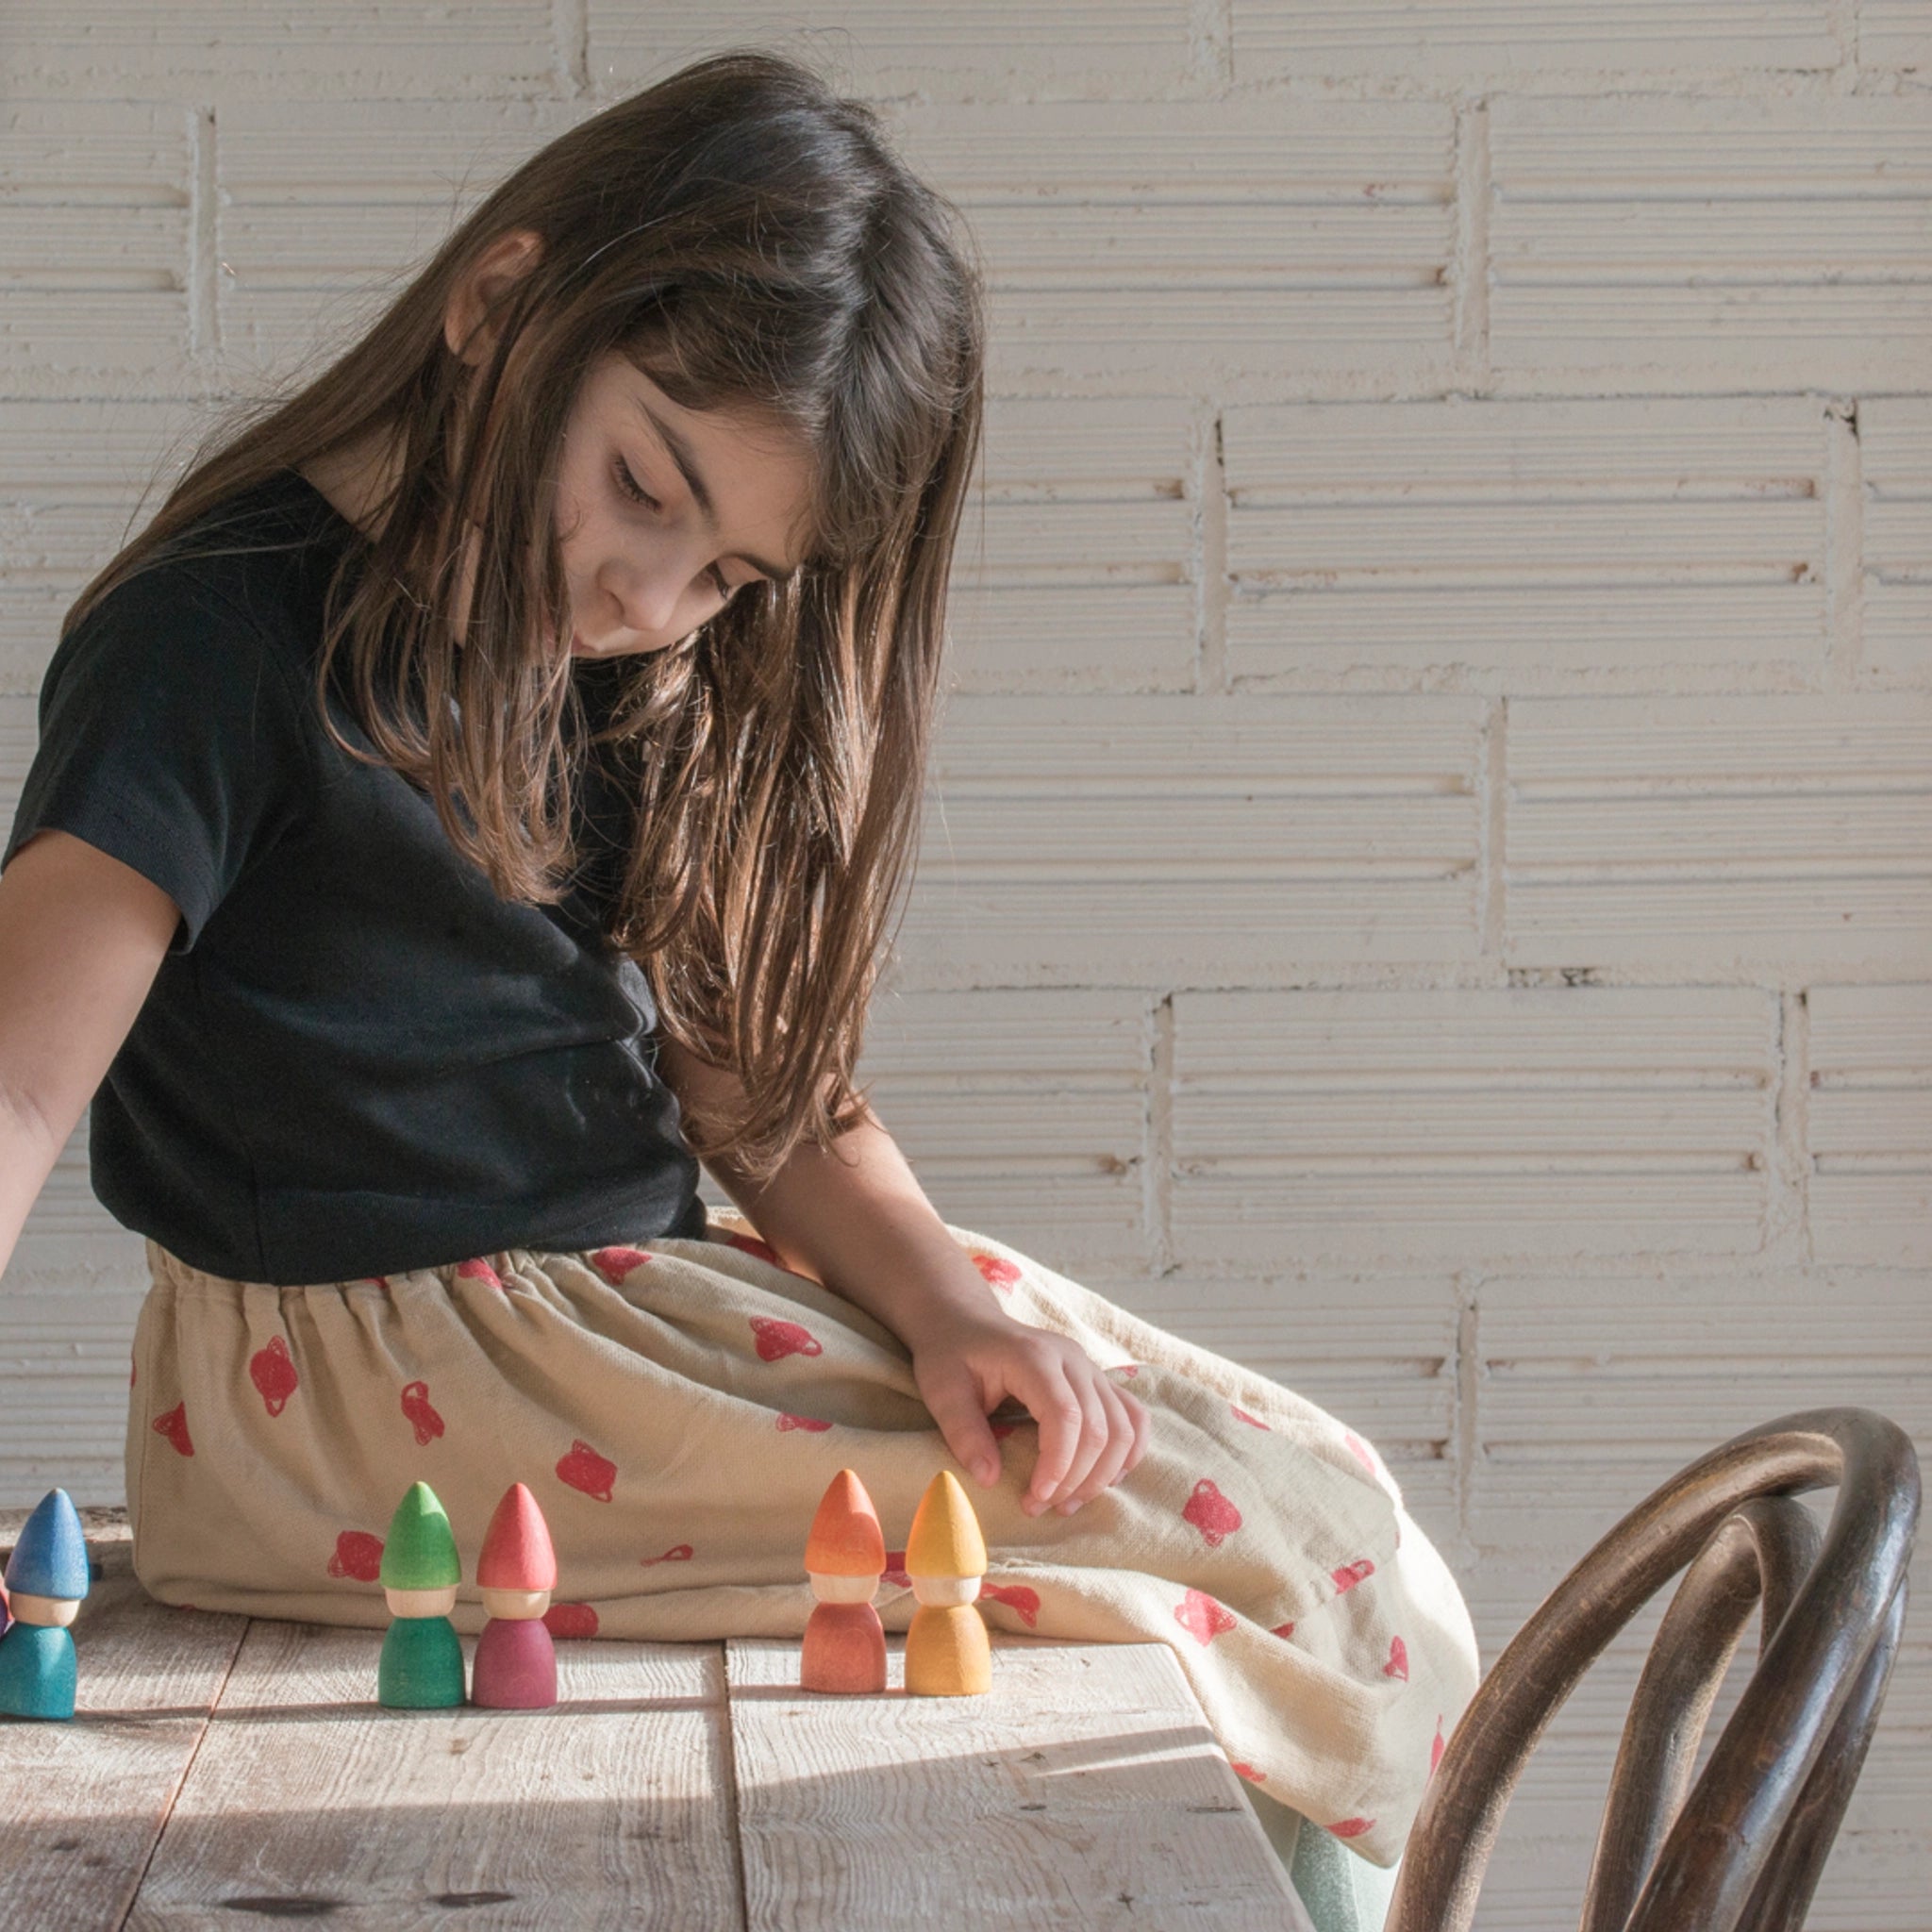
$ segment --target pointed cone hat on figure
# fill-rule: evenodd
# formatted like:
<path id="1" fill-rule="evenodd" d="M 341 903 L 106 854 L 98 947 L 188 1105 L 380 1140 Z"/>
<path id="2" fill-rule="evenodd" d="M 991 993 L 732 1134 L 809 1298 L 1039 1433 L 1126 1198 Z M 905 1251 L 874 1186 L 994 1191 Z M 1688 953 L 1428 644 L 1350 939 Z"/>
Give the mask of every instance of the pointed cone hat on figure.
<path id="1" fill-rule="evenodd" d="M 498 1503 L 487 1529 L 477 1565 L 476 1581 L 479 1588 L 517 1591 L 547 1591 L 556 1589 L 558 1567 L 547 1524 L 532 1491 L 520 1481 L 511 1485 Z"/>
<path id="2" fill-rule="evenodd" d="M 882 1529 L 874 1504 L 855 1471 L 844 1467 L 832 1478 L 818 1507 L 806 1544 L 805 1566 L 808 1573 L 845 1576 L 879 1576 L 885 1572 L 886 1553 Z"/>
<path id="3" fill-rule="evenodd" d="M 419 1480 L 405 1493 L 391 1520 L 379 1569 L 379 1580 L 386 1590 L 421 1591 L 447 1588 L 461 1583 L 460 1562 L 448 1515 L 428 1484 Z"/>
<path id="4" fill-rule="evenodd" d="M 4 1570 L 8 1595 L 24 1594 L 79 1602 L 89 1594 L 89 1574 L 83 1529 L 76 1510 L 66 1490 L 58 1487 L 47 1492 L 27 1518 Z"/>
<path id="5" fill-rule="evenodd" d="M 931 1479 L 915 1512 L 907 1546 L 906 1572 L 910 1576 L 960 1577 L 983 1575 L 988 1566 L 988 1556 L 979 1524 L 965 1491 L 950 1471 L 942 1469 Z"/>

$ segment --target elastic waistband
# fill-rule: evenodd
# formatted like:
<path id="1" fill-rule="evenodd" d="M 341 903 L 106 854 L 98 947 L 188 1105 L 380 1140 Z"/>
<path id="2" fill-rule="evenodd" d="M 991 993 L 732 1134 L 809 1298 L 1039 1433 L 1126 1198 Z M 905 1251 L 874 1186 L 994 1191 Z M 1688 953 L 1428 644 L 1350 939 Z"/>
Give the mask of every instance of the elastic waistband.
<path id="1" fill-rule="evenodd" d="M 166 1248 L 151 1237 L 145 1237 L 146 1257 L 151 1281 L 178 1288 L 189 1287 L 204 1290 L 223 1289 L 238 1292 L 254 1286 L 269 1286 L 224 1276 L 198 1268 Z"/>
<path id="2" fill-rule="evenodd" d="M 179 1288 L 193 1288 L 206 1291 L 219 1290 L 238 1293 L 252 1288 L 263 1288 L 279 1292 L 300 1288 L 340 1289 L 358 1286 L 385 1288 L 390 1284 L 388 1276 L 359 1276 L 335 1280 L 320 1279 L 296 1284 L 261 1282 L 225 1276 L 198 1268 L 147 1236 L 145 1241 L 151 1280 Z M 402 1271 L 412 1275 L 432 1275 L 447 1283 L 457 1270 L 468 1264 L 459 1261 Z"/>
<path id="3" fill-rule="evenodd" d="M 389 1286 L 389 1276 L 358 1276 L 340 1281 L 320 1280 L 299 1284 L 262 1283 L 223 1276 L 195 1267 L 150 1237 L 144 1237 L 150 1280 L 181 1287 L 236 1291 L 258 1287 L 280 1290 L 295 1287 L 341 1288 L 363 1285 L 383 1289 Z M 648 1247 L 677 1248 L 707 1243 L 738 1244 L 733 1239 L 734 1229 L 727 1224 L 708 1222 L 702 1236 L 693 1238 L 658 1237 L 643 1244 Z M 403 1271 L 406 1274 L 433 1276 L 448 1287 L 459 1271 L 473 1268 L 472 1260 L 461 1259 Z M 527 1249 L 500 1251 L 476 1257 L 489 1270 L 517 1252 L 526 1253 L 540 1260 L 546 1253 L 570 1252 L 580 1256 L 598 1251 L 566 1251 Z"/>

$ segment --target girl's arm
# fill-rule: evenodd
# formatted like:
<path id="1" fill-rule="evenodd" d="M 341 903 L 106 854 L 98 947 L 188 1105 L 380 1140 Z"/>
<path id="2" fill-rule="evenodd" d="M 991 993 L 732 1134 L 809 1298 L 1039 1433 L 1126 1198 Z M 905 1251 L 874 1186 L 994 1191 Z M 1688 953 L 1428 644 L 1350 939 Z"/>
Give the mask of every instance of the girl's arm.
<path id="1" fill-rule="evenodd" d="M 125 863 L 60 828 L 44 827 L 25 839 L 0 874 L 0 1274 L 11 1258 L 20 1232 L 50 1173 L 138 1017 L 181 921 L 180 911 L 169 894 Z"/>
<path id="2" fill-rule="evenodd" d="M 919 1390 L 957 1458 L 989 1485 L 1000 1479 L 1000 1451 L 986 1416 L 1009 1395 L 1023 1403 L 1040 1425 L 1040 1448 L 1025 1509 L 1035 1515 L 1051 1502 L 1068 1514 L 1137 1464 L 1147 1444 L 1146 1410 L 1132 1393 L 1115 1389 L 1076 1342 L 1050 1331 L 1014 1321 L 933 1208 L 896 1144 L 868 1106 L 865 1120 L 826 1150 L 804 1141 L 762 1188 L 713 1161 L 711 1171 L 787 1268 L 810 1276 L 875 1317 L 908 1347 Z M 735 1075 L 700 1060 L 660 1035 L 658 1069 L 686 1112 L 699 1115 L 742 1090 Z"/>

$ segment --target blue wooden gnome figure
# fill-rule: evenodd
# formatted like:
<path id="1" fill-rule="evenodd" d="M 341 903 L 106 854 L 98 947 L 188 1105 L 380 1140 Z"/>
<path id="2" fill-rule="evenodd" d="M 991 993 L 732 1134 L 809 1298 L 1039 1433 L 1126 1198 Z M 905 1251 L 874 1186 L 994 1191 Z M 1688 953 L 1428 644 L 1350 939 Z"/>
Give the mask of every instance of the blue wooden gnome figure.
<path id="1" fill-rule="evenodd" d="M 11 1620 L 0 1637 L 0 1712 L 19 1717 L 65 1720 L 74 1716 L 77 1678 L 76 1655 L 69 1628 L 89 1591 L 89 1572 L 82 1524 L 65 1489 L 55 1488 L 44 1496 L 26 1520 L 4 1572 Z"/>
<path id="2" fill-rule="evenodd" d="M 406 1493 L 391 1518 L 378 1574 L 392 1618 L 386 1633 L 378 1666 L 377 1702 L 386 1707 L 426 1708 L 458 1707 L 465 1703 L 464 1657 L 450 1617 L 461 1577 L 459 1557 L 447 1514 L 429 1485 L 419 1480 Z"/>

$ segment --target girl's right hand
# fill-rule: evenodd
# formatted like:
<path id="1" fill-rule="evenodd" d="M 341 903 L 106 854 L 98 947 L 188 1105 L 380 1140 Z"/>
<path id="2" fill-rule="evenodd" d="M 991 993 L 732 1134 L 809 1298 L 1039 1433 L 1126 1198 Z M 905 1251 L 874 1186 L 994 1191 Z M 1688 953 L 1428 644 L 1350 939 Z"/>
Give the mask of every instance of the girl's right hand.
<path id="1" fill-rule="evenodd" d="M 954 1456 L 988 1488 L 1001 1479 L 1001 1450 L 987 1417 L 1009 1397 L 1022 1403 L 1039 1425 L 1039 1449 L 1023 1509 L 1033 1516 L 1051 1505 L 1067 1516 L 1136 1467 L 1147 1450 L 1149 1411 L 1133 1393 L 1116 1388 L 1076 1341 L 997 1312 L 954 1311 L 923 1327 L 911 1343 L 914 1382 Z"/>

